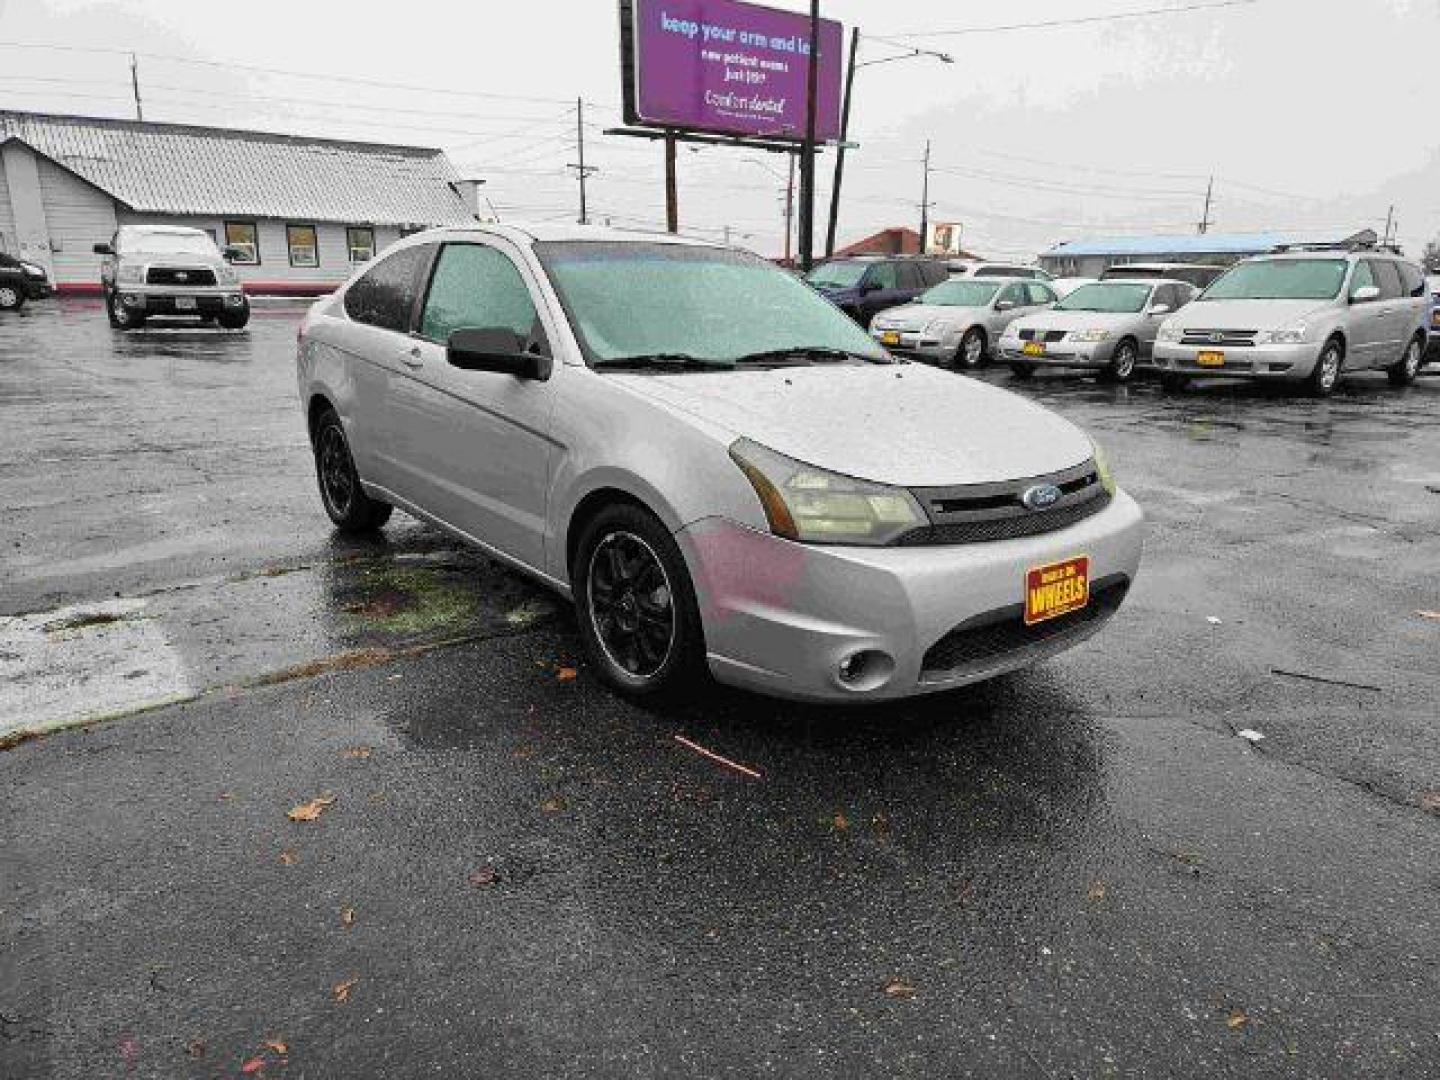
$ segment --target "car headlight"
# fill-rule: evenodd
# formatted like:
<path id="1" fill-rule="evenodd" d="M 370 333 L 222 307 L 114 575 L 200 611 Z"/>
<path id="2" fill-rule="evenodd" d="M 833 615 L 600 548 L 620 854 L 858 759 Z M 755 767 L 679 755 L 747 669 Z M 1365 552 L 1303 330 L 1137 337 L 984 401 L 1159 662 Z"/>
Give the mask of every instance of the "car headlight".
<path id="1" fill-rule="evenodd" d="M 1181 326 L 1177 325 L 1166 324 L 1161 326 L 1157 334 L 1157 339 L 1161 341 L 1173 343 L 1180 342 L 1184 336 L 1184 330 Z"/>
<path id="2" fill-rule="evenodd" d="M 234 269 L 228 266 L 224 266 L 216 269 L 216 276 L 218 284 L 231 285 L 238 283 L 238 274 Z"/>
<path id="3" fill-rule="evenodd" d="M 1116 493 L 1117 487 L 1108 455 L 1100 444 L 1092 439 L 1092 444 L 1095 467 L 1101 484 L 1106 493 L 1113 497 Z"/>
<path id="4" fill-rule="evenodd" d="M 131 264 L 122 264 L 117 271 L 117 282 L 124 283 L 139 284 L 142 280 L 142 269 L 139 265 Z"/>
<path id="5" fill-rule="evenodd" d="M 950 333 L 952 329 L 951 325 L 947 320 L 941 319 L 937 319 L 926 324 L 922 331 L 925 336 L 932 337 L 941 338 Z"/>
<path id="6" fill-rule="evenodd" d="M 882 546 L 929 522 L 913 495 L 907 490 L 845 476 L 798 462 L 748 439 L 740 439 L 729 447 L 729 455 L 750 481 L 764 509 L 772 534 L 805 543 Z"/>
<path id="7" fill-rule="evenodd" d="M 1307 329 L 1303 323 L 1291 327 L 1268 331 L 1258 336 L 1261 344 L 1298 344 L 1304 342 Z"/>
<path id="8" fill-rule="evenodd" d="M 1107 341 L 1111 336 L 1110 331 L 1097 328 L 1079 330 L 1070 335 L 1070 340 L 1079 343 L 1095 343 Z"/>
<path id="9" fill-rule="evenodd" d="M 21 261 L 20 264 L 22 271 L 28 276 L 32 278 L 43 279 L 46 277 L 46 272 L 41 266 L 29 262 Z"/>

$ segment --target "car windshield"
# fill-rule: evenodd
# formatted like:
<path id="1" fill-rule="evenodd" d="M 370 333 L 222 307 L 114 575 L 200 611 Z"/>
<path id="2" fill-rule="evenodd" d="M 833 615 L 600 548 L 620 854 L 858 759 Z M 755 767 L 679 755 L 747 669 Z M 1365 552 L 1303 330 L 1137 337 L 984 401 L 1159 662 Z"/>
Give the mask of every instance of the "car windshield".
<path id="1" fill-rule="evenodd" d="M 921 303 L 934 305 L 964 307 L 982 307 L 989 304 L 1000 288 L 1000 284 L 969 279 L 958 279 L 943 282 L 922 294 L 919 299 Z"/>
<path id="2" fill-rule="evenodd" d="M 1117 313 L 1138 313 L 1144 309 L 1153 287 L 1147 284 L 1109 283 L 1096 283 L 1079 287 L 1069 294 L 1055 306 L 1054 310 L 1063 311 Z"/>
<path id="3" fill-rule="evenodd" d="M 536 243 L 535 249 L 558 294 L 588 362 L 596 367 L 647 358 L 730 362 L 760 354 L 789 352 L 832 353 L 831 359 L 850 357 L 856 362 L 890 362 L 890 356 L 847 316 L 796 278 L 753 255 L 725 249 L 662 243 L 581 241 Z"/>
<path id="4" fill-rule="evenodd" d="M 821 287 L 849 288 L 858 285 L 871 263 L 848 261 L 829 262 L 816 268 L 806 277 L 810 284 Z"/>
<path id="5" fill-rule="evenodd" d="M 1338 295 L 1346 275 L 1347 263 L 1342 259 L 1274 259 L 1237 264 L 1205 290 L 1198 301 L 1239 300 L 1330 300 Z"/>
<path id="6" fill-rule="evenodd" d="M 136 233 L 124 235 L 121 242 L 121 251 L 131 254 L 172 254 L 177 253 L 201 255 L 214 255 L 218 253 L 214 242 L 207 234 L 169 233 Z"/>

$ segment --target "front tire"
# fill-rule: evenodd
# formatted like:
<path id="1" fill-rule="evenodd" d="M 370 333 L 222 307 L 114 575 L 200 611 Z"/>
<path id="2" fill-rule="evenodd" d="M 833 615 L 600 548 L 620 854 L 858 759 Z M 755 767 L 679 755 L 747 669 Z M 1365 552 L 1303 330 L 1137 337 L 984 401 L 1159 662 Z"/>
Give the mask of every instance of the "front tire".
<path id="1" fill-rule="evenodd" d="M 1324 398 L 1332 395 L 1338 384 L 1343 363 L 1344 352 L 1339 340 L 1332 339 L 1325 344 L 1307 381 L 1307 388 L 1312 396 Z"/>
<path id="2" fill-rule="evenodd" d="M 236 312 L 227 311 L 217 316 L 218 323 L 223 329 L 236 330 L 243 329 L 248 323 L 251 312 L 248 303 Z"/>
<path id="3" fill-rule="evenodd" d="M 1108 382 L 1121 383 L 1129 382 L 1134 375 L 1139 356 L 1138 347 L 1134 341 L 1127 339 L 1118 344 L 1108 367 L 1102 370 L 1101 378 Z"/>
<path id="4" fill-rule="evenodd" d="M 632 503 L 615 503 L 603 509 L 584 526 L 570 573 L 580 631 L 592 664 L 603 681 L 625 695 L 641 699 L 674 698 L 708 682 L 703 633 L 693 586 L 683 557 L 669 530 L 650 512 Z"/>
<path id="5" fill-rule="evenodd" d="M 122 303 L 118 294 L 112 292 L 108 304 L 108 309 L 111 325 L 117 329 L 124 331 L 142 328 L 145 322 L 145 316 L 134 312 Z"/>
<path id="6" fill-rule="evenodd" d="M 1411 385 L 1415 380 L 1422 363 L 1427 344 L 1418 336 L 1411 340 L 1401 360 L 1386 370 L 1391 387 L 1401 388 Z"/>
<path id="7" fill-rule="evenodd" d="M 982 366 L 985 360 L 987 345 L 985 332 L 978 327 L 972 327 L 963 337 L 958 347 L 955 360 L 956 366 L 965 369 L 976 369 Z"/>
<path id="8" fill-rule="evenodd" d="M 318 481 L 323 505 L 327 514 L 341 533 L 356 534 L 374 531 L 387 523 L 394 509 L 388 504 L 371 498 L 364 492 L 354 465 L 343 425 L 334 409 L 325 409 L 316 424 L 313 441 Z"/>

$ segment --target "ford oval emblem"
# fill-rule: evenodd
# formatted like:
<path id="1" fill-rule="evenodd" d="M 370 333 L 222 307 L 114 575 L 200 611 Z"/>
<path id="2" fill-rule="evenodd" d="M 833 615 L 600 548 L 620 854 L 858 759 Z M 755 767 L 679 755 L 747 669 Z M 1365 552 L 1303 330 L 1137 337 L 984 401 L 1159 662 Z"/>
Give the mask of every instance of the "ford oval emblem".
<path id="1" fill-rule="evenodd" d="M 1040 511 L 1048 509 L 1053 506 L 1064 496 L 1060 488 L 1053 484 L 1043 484 L 1034 486 L 1024 491 L 1021 497 L 1021 501 L 1025 507 L 1033 511 Z"/>

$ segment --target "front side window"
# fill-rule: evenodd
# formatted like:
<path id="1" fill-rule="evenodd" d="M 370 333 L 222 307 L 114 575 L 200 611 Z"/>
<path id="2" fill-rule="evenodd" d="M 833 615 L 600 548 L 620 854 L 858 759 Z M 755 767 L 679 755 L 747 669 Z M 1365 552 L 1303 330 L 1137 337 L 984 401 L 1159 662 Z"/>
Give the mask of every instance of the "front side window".
<path id="1" fill-rule="evenodd" d="M 228 221 L 224 223 L 225 246 L 235 248 L 238 256 L 232 261 L 237 265 L 260 265 L 261 259 L 258 241 L 258 229 L 255 222 Z"/>
<path id="2" fill-rule="evenodd" d="M 922 294 L 919 302 L 934 305 L 977 308 L 987 306 L 994 298 L 999 289 L 1000 285 L 973 279 L 960 278 L 948 280 Z"/>
<path id="3" fill-rule="evenodd" d="M 1098 283 L 1082 286 L 1072 292 L 1057 304 L 1054 310 L 1067 311 L 1109 313 L 1137 313 L 1145 309 L 1152 291 L 1151 285 L 1116 281 L 1108 283 Z"/>
<path id="4" fill-rule="evenodd" d="M 763 352 L 815 348 L 842 351 L 872 362 L 885 363 L 891 359 L 856 323 L 798 279 L 755 256 L 734 250 L 666 243 L 580 241 L 537 243 L 534 248 L 559 296 L 588 363 L 595 367 L 637 356 L 681 354 L 707 360 L 728 361 Z"/>
<path id="5" fill-rule="evenodd" d="M 316 226 L 310 225 L 287 225 L 286 230 L 289 259 L 291 267 L 312 268 L 320 266 Z"/>
<path id="6" fill-rule="evenodd" d="M 347 227 L 346 233 L 347 239 L 348 260 L 353 265 L 369 262 L 375 255 L 375 236 L 373 227 Z"/>
<path id="7" fill-rule="evenodd" d="M 1265 259 L 1237 264 L 1210 286 L 1196 301 L 1247 300 L 1329 300 L 1339 295 L 1347 270 L 1347 262 L 1343 259 L 1322 258 L 1318 259 Z"/>
<path id="8" fill-rule="evenodd" d="M 353 283 L 346 291 L 344 305 L 347 314 L 356 321 L 383 329 L 404 333 L 410 329 L 412 313 L 417 295 L 419 274 L 428 263 L 432 248 L 427 245 L 417 245 L 388 255 Z"/>
<path id="9" fill-rule="evenodd" d="M 1375 276 L 1372 264 L 1368 261 L 1361 261 L 1355 265 L 1348 296 L 1353 300 L 1361 289 L 1372 287 L 1379 288 L 1379 283 Z"/>
<path id="10" fill-rule="evenodd" d="M 497 249 L 482 245 L 454 243 L 443 246 L 433 273 L 422 316 L 420 334 L 442 344 L 457 329 L 505 327 L 529 343 L 540 336 L 537 312 L 525 282 L 510 259 Z"/>

